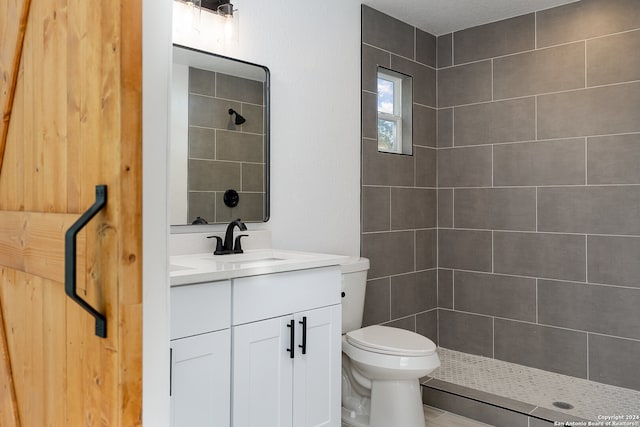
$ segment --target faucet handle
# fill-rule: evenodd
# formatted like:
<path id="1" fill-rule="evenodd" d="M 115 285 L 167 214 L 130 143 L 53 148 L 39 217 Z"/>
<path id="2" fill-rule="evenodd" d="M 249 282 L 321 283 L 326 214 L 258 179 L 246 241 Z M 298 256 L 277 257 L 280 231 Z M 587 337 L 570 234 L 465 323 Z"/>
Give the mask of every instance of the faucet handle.
<path id="1" fill-rule="evenodd" d="M 241 239 L 242 237 L 246 237 L 249 235 L 242 234 L 237 236 L 236 235 L 235 242 L 233 252 L 234 253 L 243 253 L 243 250 L 241 246 Z"/>
<path id="2" fill-rule="evenodd" d="M 213 238 L 217 239 L 216 240 L 216 248 L 214 252 L 214 255 L 218 255 L 222 254 L 223 250 L 223 242 L 221 237 L 213 235 L 214 236 L 207 236 L 208 239 Z"/>

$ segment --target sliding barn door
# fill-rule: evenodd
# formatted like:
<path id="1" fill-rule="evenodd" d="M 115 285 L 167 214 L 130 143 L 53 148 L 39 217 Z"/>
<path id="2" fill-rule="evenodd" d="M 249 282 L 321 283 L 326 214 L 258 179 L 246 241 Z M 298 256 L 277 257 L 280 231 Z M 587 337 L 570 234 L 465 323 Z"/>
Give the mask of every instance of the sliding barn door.
<path id="1" fill-rule="evenodd" d="M 0 108 L 3 114 L 0 145 L 0 427 L 29 427 L 136 426 L 141 424 L 142 377 L 141 186 L 141 0 L 0 0 Z M 97 185 L 106 185 L 107 203 L 77 235 L 75 256 L 77 296 L 106 317 L 106 337 L 97 336 L 94 316 L 65 294 L 65 256 L 65 232 L 95 203 Z"/>

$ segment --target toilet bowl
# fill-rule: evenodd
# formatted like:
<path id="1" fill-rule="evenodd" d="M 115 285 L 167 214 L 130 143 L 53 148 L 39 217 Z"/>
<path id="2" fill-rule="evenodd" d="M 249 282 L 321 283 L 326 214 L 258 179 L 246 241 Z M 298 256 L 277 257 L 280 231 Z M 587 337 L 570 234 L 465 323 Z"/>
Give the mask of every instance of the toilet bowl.
<path id="1" fill-rule="evenodd" d="M 342 265 L 343 310 L 342 367 L 342 423 L 354 427 L 386 427 L 390 426 L 425 427 L 419 378 L 428 374 L 440 365 L 435 344 L 428 338 L 410 331 L 391 327 L 376 325 L 361 328 L 364 299 L 364 292 L 369 261 L 364 258 L 353 258 Z"/>

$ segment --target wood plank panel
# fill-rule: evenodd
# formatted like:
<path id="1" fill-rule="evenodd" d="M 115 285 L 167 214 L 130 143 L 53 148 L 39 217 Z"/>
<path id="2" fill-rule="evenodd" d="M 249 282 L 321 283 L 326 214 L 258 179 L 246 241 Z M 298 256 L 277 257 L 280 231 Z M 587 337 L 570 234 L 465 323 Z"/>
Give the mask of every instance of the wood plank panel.
<path id="1" fill-rule="evenodd" d="M 12 371 L 11 360 L 9 349 L 9 343 L 5 332 L 7 324 L 4 320 L 2 301 L 7 299 L 2 299 L 2 288 L 0 288 L 0 426 L 13 427 L 19 427 L 21 426 Z M 13 277 L 13 272 L 6 268 L 0 267 L 0 284 L 5 283 L 11 283 Z"/>
<path id="2" fill-rule="evenodd" d="M 2 113 L 2 121 L 0 125 L 0 173 L 2 169 L 3 161 L 16 84 L 23 44 L 23 40 L 30 7 L 30 0 L 8 0 L 0 4 L 0 16 L 7 17 L 3 21 L 4 25 L 0 29 L 0 77 L 0 106 Z"/>
<path id="3" fill-rule="evenodd" d="M 78 219 L 79 215 L 73 214 L 49 214 L 34 212 L 28 212 L 0 211 L 0 265 L 8 267 L 62 283 L 64 279 L 64 236 L 69 227 Z M 78 249 L 77 260 L 78 265 L 84 265 L 85 251 L 85 233 L 79 233 L 77 240 Z M 85 276 L 83 270 L 79 277 Z"/>

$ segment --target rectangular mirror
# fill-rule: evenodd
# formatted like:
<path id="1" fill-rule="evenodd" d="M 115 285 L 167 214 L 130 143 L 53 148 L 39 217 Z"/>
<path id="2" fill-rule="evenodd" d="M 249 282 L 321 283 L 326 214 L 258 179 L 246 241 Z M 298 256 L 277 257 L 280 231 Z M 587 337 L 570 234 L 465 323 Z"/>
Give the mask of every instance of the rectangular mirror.
<path id="1" fill-rule="evenodd" d="M 171 128 L 169 162 L 169 197 L 171 225 L 188 225 L 226 223 L 239 217 L 245 222 L 263 222 L 269 220 L 269 71 L 266 67 L 177 45 L 173 46 L 173 58 L 171 98 Z"/>

